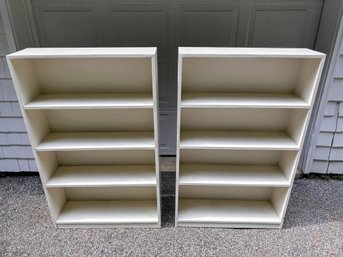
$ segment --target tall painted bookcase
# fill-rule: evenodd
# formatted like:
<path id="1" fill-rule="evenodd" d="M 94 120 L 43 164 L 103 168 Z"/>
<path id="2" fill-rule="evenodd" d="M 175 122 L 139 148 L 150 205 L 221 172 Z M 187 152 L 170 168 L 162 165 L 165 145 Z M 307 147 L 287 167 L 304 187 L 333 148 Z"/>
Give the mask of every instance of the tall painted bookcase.
<path id="1" fill-rule="evenodd" d="M 281 228 L 292 186 L 314 99 L 325 57 L 324 54 L 307 49 L 247 48 L 179 48 L 178 75 L 178 114 L 176 204 L 176 226 L 187 226 L 257 228 Z"/>
<path id="2" fill-rule="evenodd" d="M 8 55 L 8 61 L 18 97 L 53 220 L 57 227 L 160 227 L 161 221 L 160 212 L 158 132 L 158 100 L 156 48 L 30 48 Z"/>

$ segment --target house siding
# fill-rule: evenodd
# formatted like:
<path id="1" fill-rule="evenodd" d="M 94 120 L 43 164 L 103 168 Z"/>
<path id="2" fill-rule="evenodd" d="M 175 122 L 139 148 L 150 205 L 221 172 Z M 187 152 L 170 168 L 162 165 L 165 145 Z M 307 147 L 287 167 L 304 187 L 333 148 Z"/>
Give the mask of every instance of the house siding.
<path id="1" fill-rule="evenodd" d="M 21 113 L 20 107 L 18 102 L 5 56 L 10 52 L 9 49 L 1 17 L 0 18 L 0 172 L 37 171 L 36 163 L 35 163 L 32 150 Z"/>
<path id="2" fill-rule="evenodd" d="M 335 48 L 338 48 L 338 56 L 333 56 L 330 69 L 333 69 L 332 78 L 328 77 L 329 81 L 327 98 L 323 117 L 316 117 L 321 119 L 319 133 L 315 147 L 311 169 L 305 173 L 310 173 L 315 172 L 315 173 L 338 174 L 343 174 L 343 39 L 342 41 L 343 33 L 339 33 L 339 37 L 337 39 Z M 343 29 L 341 22 L 341 30 Z"/>
<path id="3" fill-rule="evenodd" d="M 2 49 L 2 54 L 0 57 L 0 172 L 10 171 L 14 172 L 21 171 L 37 171 L 37 169 L 25 126 L 21 113 L 18 101 L 14 89 L 12 81 L 7 64 L 4 51 Z M 0 40 L 4 40 L 4 37 L 0 36 Z M 3 41 L 2 45 L 4 45 Z"/>

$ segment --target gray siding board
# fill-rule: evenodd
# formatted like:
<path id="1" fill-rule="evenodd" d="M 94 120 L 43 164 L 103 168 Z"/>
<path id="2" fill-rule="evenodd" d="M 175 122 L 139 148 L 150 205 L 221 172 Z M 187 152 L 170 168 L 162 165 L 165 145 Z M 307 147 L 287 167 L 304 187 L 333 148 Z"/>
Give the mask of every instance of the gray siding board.
<path id="1" fill-rule="evenodd" d="M 337 65 L 335 71 L 335 77 L 343 78 L 343 56 L 341 55 L 338 60 Z"/>
<path id="2" fill-rule="evenodd" d="M 15 159 L 0 159 L 0 172 L 13 171 L 21 171 L 19 167 L 18 161 Z"/>
<path id="3" fill-rule="evenodd" d="M 338 113 L 339 117 L 343 117 L 343 102 L 340 102 L 339 106 L 339 110 Z"/>
<path id="4" fill-rule="evenodd" d="M 29 164 L 29 160 L 18 160 L 18 163 L 20 171 L 31 171 L 30 165 Z"/>
<path id="5" fill-rule="evenodd" d="M 16 133 L 1 133 L 0 131 L 0 145 L 19 145 L 29 146 L 30 144 L 30 142 L 28 136 L 26 132 Z"/>
<path id="6" fill-rule="evenodd" d="M 0 56 L 0 79 L 10 79 L 11 77 L 9 69 L 7 64 L 6 59 L 5 57 Z"/>
<path id="7" fill-rule="evenodd" d="M 320 146 L 329 146 L 331 147 L 333 139 L 333 136 L 334 134 L 330 132 L 321 132 L 318 137 L 317 145 Z"/>
<path id="8" fill-rule="evenodd" d="M 327 161 L 323 161 L 315 160 L 312 162 L 312 166 L 310 171 L 312 172 L 310 173 L 326 173 L 328 168 L 329 162 Z"/>
<path id="9" fill-rule="evenodd" d="M 336 132 L 343 132 L 343 117 L 338 117 L 337 120 L 337 127 Z"/>
<path id="10" fill-rule="evenodd" d="M 24 123 L 23 118 L 4 117 L 1 117 L 0 129 L 0 133 L 3 132 L 26 132 L 26 128 Z"/>
<path id="11" fill-rule="evenodd" d="M 28 159 L 29 167 L 30 167 L 30 171 L 38 171 L 38 169 L 36 163 L 34 159 L 30 159 L 29 161 Z"/>
<path id="12" fill-rule="evenodd" d="M 339 162 L 330 162 L 328 166 L 328 173 L 331 174 L 343 174 L 343 161 Z"/>
<path id="13" fill-rule="evenodd" d="M 0 117 L 22 117 L 21 110 L 20 112 L 20 107 L 18 102 L 0 102 Z"/>
<path id="14" fill-rule="evenodd" d="M 34 158 L 33 152 L 31 146 L 26 146 L 11 145 L 7 146 L 1 146 L 4 158 L 21 158 L 25 159 L 30 158 Z"/>
<path id="15" fill-rule="evenodd" d="M 330 161 L 343 161 L 343 148 L 338 148 L 335 147 L 331 148 L 331 150 L 329 158 Z"/>
<path id="16" fill-rule="evenodd" d="M 327 160 L 329 159 L 330 151 L 330 147 L 317 147 L 316 150 L 315 148 L 314 159 L 319 160 Z"/>
<path id="17" fill-rule="evenodd" d="M 331 146 L 336 147 L 343 147 L 343 133 L 335 133 L 334 136 L 333 141 L 333 145 Z"/>
<path id="18" fill-rule="evenodd" d="M 12 101 L 16 102 L 18 101 L 14 88 L 12 80 L 8 79 L 1 79 L 0 82 L 0 101 Z"/>
<path id="19" fill-rule="evenodd" d="M 336 130 L 337 121 L 337 117 L 333 116 L 325 116 L 321 125 L 320 130 L 322 132 L 335 132 Z"/>
<path id="20" fill-rule="evenodd" d="M 333 116 L 337 115 L 338 110 L 338 106 L 337 102 L 331 102 L 333 101 L 329 102 L 328 102 L 325 109 L 324 114 L 326 116 Z"/>
<path id="21" fill-rule="evenodd" d="M 328 99 L 330 101 L 342 101 L 343 99 L 343 78 L 335 78 L 333 82 L 329 92 Z"/>

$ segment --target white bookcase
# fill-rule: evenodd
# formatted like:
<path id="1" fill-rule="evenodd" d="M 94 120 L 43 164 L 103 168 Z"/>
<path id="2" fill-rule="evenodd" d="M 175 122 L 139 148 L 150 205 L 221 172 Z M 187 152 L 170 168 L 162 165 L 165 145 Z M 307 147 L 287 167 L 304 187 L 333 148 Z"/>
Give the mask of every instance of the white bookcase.
<path id="1" fill-rule="evenodd" d="M 246 48 L 179 48 L 178 79 L 178 114 L 176 204 L 176 226 L 183 226 L 258 228 L 281 228 L 292 186 L 316 90 L 320 77 L 325 55 L 308 49 Z"/>
<path id="2" fill-rule="evenodd" d="M 158 135 L 158 100 L 156 48 L 30 48 L 11 54 L 7 57 L 18 97 L 53 220 L 57 227 L 160 227 L 160 199 Z"/>

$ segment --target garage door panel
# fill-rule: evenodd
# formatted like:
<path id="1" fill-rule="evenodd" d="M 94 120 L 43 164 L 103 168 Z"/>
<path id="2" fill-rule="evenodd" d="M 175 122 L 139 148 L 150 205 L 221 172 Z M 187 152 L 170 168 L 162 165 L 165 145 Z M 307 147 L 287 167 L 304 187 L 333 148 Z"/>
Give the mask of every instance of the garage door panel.
<path id="1" fill-rule="evenodd" d="M 235 46 L 236 42 L 237 31 L 239 12 L 239 7 L 232 5 L 199 5 L 193 4 L 180 7 L 180 24 L 181 22 L 180 31 L 180 45 L 185 46 Z"/>
<path id="2" fill-rule="evenodd" d="M 87 47 L 96 46 L 101 46 L 102 42 L 101 32 L 99 28 L 100 26 L 95 9 L 96 9 L 94 5 L 84 4 L 70 4 L 62 6 L 55 3 L 44 3 L 35 8 L 34 11 L 38 37 L 42 46 L 53 46 L 57 47 L 70 46 L 80 47 L 81 46 Z"/>
<path id="3" fill-rule="evenodd" d="M 304 5 L 304 1 L 300 1 L 295 5 L 293 0 L 276 4 L 273 2 L 260 4 L 256 4 L 251 8 L 250 25 L 248 36 L 248 46 L 265 47 L 302 47 L 313 48 L 319 23 L 322 5 L 322 1 L 307 1 Z"/>
<path id="4" fill-rule="evenodd" d="M 110 46 L 157 46 L 160 52 L 169 52 L 169 36 L 168 17 L 169 19 L 168 10 L 168 6 L 166 5 L 144 4 L 146 5 L 129 4 L 131 5 L 113 5 L 110 13 L 108 16 L 107 24 L 109 28 L 108 34 Z"/>

